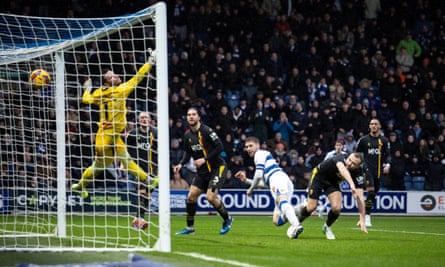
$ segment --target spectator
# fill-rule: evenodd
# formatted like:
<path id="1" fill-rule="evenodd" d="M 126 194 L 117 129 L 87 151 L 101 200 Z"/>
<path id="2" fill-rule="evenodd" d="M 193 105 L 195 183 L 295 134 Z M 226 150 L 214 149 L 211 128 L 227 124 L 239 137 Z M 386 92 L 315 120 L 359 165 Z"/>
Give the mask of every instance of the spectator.
<path id="1" fill-rule="evenodd" d="M 340 109 L 337 111 L 337 115 L 335 120 L 335 124 L 337 131 L 337 138 L 341 138 L 345 136 L 346 133 L 350 132 L 353 128 L 352 122 L 353 120 L 353 114 L 349 104 L 347 102 L 343 102 Z"/>
<path id="2" fill-rule="evenodd" d="M 386 78 L 382 81 L 379 93 L 382 101 L 386 100 L 390 109 L 395 113 L 400 109 L 401 98 L 402 94 L 402 88 L 398 78 L 395 76 L 394 72 L 394 68 L 390 67 L 387 74 L 387 78 Z M 404 116 L 405 114 L 401 115 Z"/>
<path id="3" fill-rule="evenodd" d="M 252 110 L 252 111 L 249 115 L 249 121 L 253 126 L 253 134 L 262 142 L 263 142 L 267 141 L 271 122 L 272 118 L 271 114 L 263 107 L 263 103 L 261 100 L 257 100 L 256 103 L 256 108 Z"/>
<path id="4" fill-rule="evenodd" d="M 408 54 L 407 49 L 406 47 L 401 47 L 399 52 L 397 52 L 395 59 L 397 63 L 399 68 L 401 69 L 403 73 L 406 73 L 410 71 L 414 64 L 414 59 L 412 55 Z"/>
<path id="5" fill-rule="evenodd" d="M 396 52 L 399 54 L 402 49 L 402 48 L 406 48 L 406 53 L 414 58 L 414 59 L 419 58 L 422 53 L 422 49 L 417 41 L 412 38 L 413 36 L 411 31 L 407 31 L 405 36 L 404 39 L 400 40 L 396 48 Z"/>
<path id="6" fill-rule="evenodd" d="M 242 84 L 241 91 L 241 98 L 245 98 L 247 100 L 247 104 L 250 106 L 252 104 L 252 100 L 255 95 L 258 91 L 258 87 L 255 85 L 254 80 L 252 77 L 248 77 L 250 78 L 247 78 L 245 83 Z"/>
<path id="7" fill-rule="evenodd" d="M 410 103 L 407 101 L 403 101 L 401 107 L 401 109 L 397 111 L 397 108 L 394 113 L 396 114 L 395 123 L 395 128 L 403 133 L 407 133 L 408 132 L 410 128 L 410 124 L 409 117 L 411 113 L 414 115 L 416 114 L 412 112 L 412 111 Z"/>
<path id="8" fill-rule="evenodd" d="M 289 143 L 285 141 L 282 137 L 282 136 L 281 132 L 276 132 L 273 138 L 268 140 L 267 142 L 267 146 L 270 151 L 274 151 L 275 150 L 275 146 L 280 143 L 281 145 L 282 143 L 285 147 L 285 150 L 288 150 L 289 148 Z"/>
<path id="9" fill-rule="evenodd" d="M 274 122 L 272 128 L 275 133 L 279 133 L 281 134 L 281 138 L 288 144 L 290 143 L 291 136 L 294 130 L 294 128 L 291 122 L 290 123 L 287 117 L 286 112 L 282 111 L 280 114 L 279 119 Z"/>
<path id="10" fill-rule="evenodd" d="M 420 121 L 420 127 L 424 130 L 427 135 L 436 136 L 438 136 L 439 132 L 439 127 L 435 121 L 434 120 L 431 112 L 429 111 L 427 111 L 423 116 Z"/>
<path id="11" fill-rule="evenodd" d="M 300 156 L 306 157 L 308 151 L 310 146 L 310 144 L 308 141 L 309 139 L 307 135 L 306 134 L 302 134 L 294 146 Z"/>
<path id="12" fill-rule="evenodd" d="M 239 105 L 238 104 L 231 112 L 231 118 L 233 126 L 232 131 L 235 136 L 235 137 L 239 137 L 243 134 L 244 134 L 248 126 L 248 119 L 247 114 L 243 111 Z"/>
<path id="13" fill-rule="evenodd" d="M 275 148 L 271 153 L 277 162 L 280 164 L 281 160 L 286 159 L 284 160 L 288 161 L 288 154 L 287 156 L 288 151 L 283 143 L 277 143 L 275 146 Z"/>
<path id="14" fill-rule="evenodd" d="M 290 102 L 289 105 L 289 109 L 288 113 L 290 113 L 289 115 L 289 119 L 292 125 L 296 136 L 300 136 L 304 134 L 307 124 L 307 114 L 303 107 L 303 104 L 300 102 L 296 102 L 293 106 Z M 289 98 L 292 99 L 292 96 Z M 292 140 L 289 141 L 292 142 Z"/>
<path id="15" fill-rule="evenodd" d="M 173 172 L 173 179 L 170 180 L 170 189 L 173 190 L 185 190 L 189 188 L 189 185 L 186 180 L 184 180 L 181 176 L 181 172 L 177 171 L 179 172 Z"/>
<path id="16" fill-rule="evenodd" d="M 324 160 L 325 160 L 332 157 L 339 155 L 345 155 L 349 154 L 344 150 L 344 140 L 342 139 L 337 139 L 335 142 L 335 144 L 334 149 L 326 153 Z"/>
<path id="17" fill-rule="evenodd" d="M 187 34 L 187 7 L 183 1 L 184 0 L 176 0 L 171 14 L 170 13 L 173 23 L 175 32 L 177 36 L 176 36 L 179 41 L 183 41 L 186 38 Z"/>
<path id="18" fill-rule="evenodd" d="M 361 103 L 357 103 L 355 106 L 355 110 L 353 110 L 353 115 L 354 113 L 353 119 L 352 126 L 353 124 L 354 133 L 357 138 L 363 136 L 367 133 L 368 129 L 368 124 L 370 120 L 369 113 L 368 115 L 368 110 L 365 106 L 364 108 Z"/>
<path id="19" fill-rule="evenodd" d="M 388 188 L 388 189 L 398 191 L 405 190 L 404 178 L 405 174 L 406 166 L 405 162 L 406 162 L 405 158 L 403 156 L 401 151 L 397 149 L 398 150 L 395 150 L 392 156 L 391 163 L 391 167 L 389 175 L 384 178 L 385 184 Z"/>
<path id="20" fill-rule="evenodd" d="M 418 142 L 416 139 L 414 134 L 413 133 L 409 133 L 403 143 L 403 154 L 406 160 L 408 160 L 414 157 L 415 155 L 417 159 L 418 147 Z"/>
<path id="21" fill-rule="evenodd" d="M 425 167 L 421 162 L 420 164 L 419 159 L 416 154 L 414 154 L 409 158 L 407 160 L 406 168 L 405 185 L 405 189 L 408 190 L 415 190 L 420 191 L 424 190 L 425 176 L 425 170 L 424 172 Z"/>
<path id="22" fill-rule="evenodd" d="M 307 187 L 307 181 L 304 180 L 304 173 L 307 172 L 311 172 L 311 169 L 306 167 L 304 162 L 305 160 L 304 156 L 299 155 L 297 158 L 297 162 L 292 168 L 291 173 L 295 176 L 295 180 L 293 181 L 295 190 L 296 189 L 306 189 Z"/>
<path id="23" fill-rule="evenodd" d="M 381 7 L 380 0 L 366 0 L 364 3 L 365 7 L 364 9 L 365 11 L 364 16 L 366 20 L 374 20 L 378 18 L 381 11 L 382 11 Z"/>
<path id="24" fill-rule="evenodd" d="M 435 137 L 431 136 L 430 135 L 427 139 L 426 148 L 425 146 L 426 150 L 425 152 L 427 153 L 428 161 L 431 161 L 434 156 L 441 157 L 442 151 L 441 151 L 439 146 L 436 142 L 436 141 Z"/>
<path id="25" fill-rule="evenodd" d="M 222 153 L 221 151 L 221 156 L 228 162 L 232 157 L 238 153 L 237 149 L 234 143 L 233 137 L 231 133 L 226 133 L 226 134 L 221 137 L 223 137 L 221 141 L 222 141 L 224 148 Z"/>
<path id="26" fill-rule="evenodd" d="M 386 127 L 388 123 L 390 123 L 394 124 L 394 112 L 390 109 L 388 105 L 388 101 L 385 99 L 383 99 L 380 104 L 380 106 L 377 111 L 377 115 L 379 120 L 382 122 L 383 129 L 386 133 L 387 132 L 387 128 Z"/>
<path id="27" fill-rule="evenodd" d="M 215 131 L 218 135 L 219 136 L 223 137 L 227 135 L 228 134 L 232 134 L 232 131 L 235 127 L 234 123 L 233 125 L 233 120 L 230 113 L 229 112 L 229 107 L 225 105 L 220 107 L 221 108 L 218 114 L 214 114 L 213 118 L 213 122 L 212 124 Z"/>
<path id="28" fill-rule="evenodd" d="M 199 80 L 194 83 L 196 94 L 200 96 L 205 102 L 209 102 L 212 98 L 215 93 L 214 93 L 213 89 L 214 89 L 212 84 L 208 79 L 207 75 L 203 72 L 204 73 L 199 74 Z M 184 113 L 179 113 L 182 114 Z"/>
<path id="29" fill-rule="evenodd" d="M 224 97 L 223 92 L 220 88 L 216 91 L 216 95 L 208 102 L 207 101 L 206 108 L 209 110 L 212 117 L 217 116 L 220 112 L 222 107 L 225 106 L 229 106 L 228 103 Z"/>
<path id="30" fill-rule="evenodd" d="M 325 154 L 321 146 L 316 146 L 314 155 L 309 158 L 308 156 L 309 161 L 307 161 L 307 166 L 310 168 L 314 168 L 324 160 L 325 156 Z"/>
<path id="31" fill-rule="evenodd" d="M 425 189 L 425 190 L 430 191 L 441 191 L 443 188 L 443 181 L 445 173 L 445 169 L 443 164 L 440 160 L 440 155 L 438 154 L 432 154 L 431 156 L 432 160 L 428 163 L 426 172 Z"/>
<path id="32" fill-rule="evenodd" d="M 228 102 L 229 106 L 231 110 L 236 106 L 239 104 L 240 96 L 241 98 L 241 93 L 242 81 L 239 75 L 236 64 L 232 63 L 229 63 L 228 68 L 224 71 L 223 80 L 223 85 L 225 93 L 225 98 Z"/>
<path id="33" fill-rule="evenodd" d="M 174 139 L 177 139 L 180 144 L 182 144 L 183 140 L 183 134 L 185 130 L 185 127 L 182 119 L 180 118 L 179 118 L 175 120 L 171 120 L 170 137 Z"/>
<path id="34" fill-rule="evenodd" d="M 389 135 L 388 139 L 390 147 L 390 153 L 393 157 L 398 150 L 403 156 L 403 145 L 398 136 L 397 133 L 393 132 L 390 132 Z"/>
<path id="35" fill-rule="evenodd" d="M 336 110 L 337 108 L 335 103 L 332 103 L 328 106 L 324 107 L 323 112 L 320 118 L 322 131 L 322 146 L 325 151 L 333 148 L 334 143 L 335 145 L 336 134 L 335 119 L 336 121 L 335 115 L 336 117 Z"/>
<path id="36" fill-rule="evenodd" d="M 354 152 L 357 146 L 357 142 L 354 137 L 354 136 L 351 132 L 347 132 L 345 135 L 345 140 L 344 149 L 347 154 Z"/>

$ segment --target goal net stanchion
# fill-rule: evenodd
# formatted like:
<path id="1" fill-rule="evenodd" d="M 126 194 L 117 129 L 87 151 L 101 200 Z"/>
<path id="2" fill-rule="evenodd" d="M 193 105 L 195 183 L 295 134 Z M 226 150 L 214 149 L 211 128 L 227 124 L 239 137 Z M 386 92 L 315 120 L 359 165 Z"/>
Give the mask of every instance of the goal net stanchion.
<path id="1" fill-rule="evenodd" d="M 170 237 L 169 154 L 167 39 L 166 4 L 161 2 L 135 13 L 117 17 L 99 18 L 46 18 L 0 14 L 0 131 L 1 153 L 0 222 L 0 250 L 48 251 L 67 250 L 90 251 L 127 250 L 157 250 L 167 252 L 171 251 Z M 131 128 L 138 127 L 137 118 L 140 112 L 147 111 L 153 119 L 157 146 L 152 147 L 153 161 L 145 164 L 154 166 L 154 174 L 160 178 L 158 188 L 153 191 L 144 218 L 150 225 L 144 230 L 134 230 L 132 224 L 133 218 L 137 215 L 141 203 L 137 179 L 129 174 L 117 158 L 89 183 L 86 189 L 90 196 L 83 198 L 71 189 L 71 185 L 79 181 L 82 173 L 94 160 L 94 143 L 99 117 L 98 107 L 82 103 L 83 83 L 90 77 L 93 82 L 93 90 L 102 86 L 104 69 L 111 69 L 121 77 L 122 82 L 128 81 L 149 58 L 148 48 L 156 49 L 156 64 L 127 99 L 127 114 L 128 126 L 122 134 L 123 141 Z M 32 70 L 39 68 L 46 70 L 52 78 L 48 87 L 35 88 L 27 81 Z M 143 156 L 136 155 L 132 158 L 139 163 L 143 163 Z M 129 145 L 128 149 L 140 150 Z"/>

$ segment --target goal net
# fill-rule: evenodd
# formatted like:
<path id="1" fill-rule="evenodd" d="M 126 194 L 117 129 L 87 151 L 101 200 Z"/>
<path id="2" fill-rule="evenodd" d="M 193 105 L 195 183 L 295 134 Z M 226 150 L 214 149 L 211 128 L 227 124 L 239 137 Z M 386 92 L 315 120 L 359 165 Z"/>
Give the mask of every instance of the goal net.
<path id="1" fill-rule="evenodd" d="M 169 150 L 166 5 L 161 2 L 135 13 L 117 17 L 76 19 L 32 17 L 0 14 L 0 137 L 1 149 L 0 226 L 0 250 L 96 250 L 151 250 L 170 251 Z M 83 173 L 96 159 L 96 134 L 101 127 L 101 110 L 108 109 L 106 114 L 114 114 L 114 106 L 106 101 L 125 95 L 99 96 L 108 99 L 100 106 L 82 101 L 87 79 L 91 79 L 91 93 L 101 89 L 105 79 L 104 75 L 109 69 L 119 76 L 123 83 L 128 82 L 150 58 L 150 48 L 156 51 L 156 62 L 149 72 L 144 74 L 121 108 L 126 109 L 127 125 L 122 131 L 113 125 L 113 129 L 119 132 L 111 137 L 116 144 L 118 139 L 127 144 L 127 150 L 132 160 L 153 177 L 159 177 L 159 185 L 153 188 L 152 178 L 144 182 L 128 171 L 126 162 L 115 155 L 120 143 L 105 148 L 111 150 L 109 165 L 102 167 L 96 166 L 95 176 L 86 187 L 87 197 L 71 189 L 72 185 L 78 183 Z M 150 136 L 143 136 L 143 130 L 139 132 L 135 142 L 129 142 L 129 133 L 143 124 L 137 121 L 141 113 L 148 113 L 152 119 L 150 123 Z M 33 86 L 29 81 L 30 73 L 36 69 L 46 70 L 51 78 L 48 86 Z M 148 225 L 147 229 L 136 229 L 133 225 L 133 220 L 141 216 Z"/>

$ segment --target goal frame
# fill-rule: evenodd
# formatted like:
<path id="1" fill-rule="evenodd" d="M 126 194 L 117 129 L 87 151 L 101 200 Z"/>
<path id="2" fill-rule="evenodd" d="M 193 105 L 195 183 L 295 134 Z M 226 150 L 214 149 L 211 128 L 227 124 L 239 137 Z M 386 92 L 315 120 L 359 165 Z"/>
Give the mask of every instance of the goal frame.
<path id="1" fill-rule="evenodd" d="M 105 251 L 130 251 L 141 250 L 146 251 L 150 249 L 165 252 L 171 252 L 170 223 L 170 194 L 169 181 L 170 173 L 169 154 L 168 93 L 168 72 L 167 49 L 167 10 L 165 2 L 159 2 L 137 13 L 151 15 L 154 9 L 155 41 L 157 62 L 156 67 L 156 106 L 157 104 L 158 155 L 158 169 L 159 184 L 158 189 L 158 213 L 159 235 L 154 247 L 116 248 L 60 247 L 39 247 L 34 248 L 23 247 L 0 247 L 0 251 L 4 250 L 25 251 Z M 54 57 L 55 66 L 54 81 L 55 88 L 56 132 L 57 154 L 57 223 L 54 235 L 59 238 L 67 238 L 66 209 L 67 201 L 66 187 L 65 144 L 65 73 L 64 50 L 68 48 L 72 49 L 85 43 L 85 41 L 97 39 L 111 33 L 103 31 L 104 32 L 92 33 L 84 36 L 84 39 L 79 39 L 66 45 L 64 43 L 50 44 L 47 46 L 57 47 L 56 52 L 52 52 Z M 20 57 L 20 53 L 27 52 L 35 57 L 47 54 L 44 49 L 18 49 L 16 62 L 20 62 L 24 59 Z M 0 59 L 3 60 L 5 55 L 11 57 L 10 51 L 6 51 L 4 55 L 0 51 Z"/>

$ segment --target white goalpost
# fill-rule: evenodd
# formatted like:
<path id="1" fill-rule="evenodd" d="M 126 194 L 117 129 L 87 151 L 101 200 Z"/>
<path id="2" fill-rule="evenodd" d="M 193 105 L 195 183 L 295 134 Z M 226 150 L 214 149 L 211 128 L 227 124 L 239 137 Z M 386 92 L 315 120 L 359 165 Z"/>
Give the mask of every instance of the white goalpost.
<path id="1" fill-rule="evenodd" d="M 166 5 L 161 2 L 135 13 L 117 17 L 97 18 L 48 18 L 0 14 L 0 152 L 1 156 L 0 189 L 0 250 L 29 251 L 62 251 L 66 250 L 87 251 L 121 251 L 156 250 L 166 252 L 171 252 L 170 235 L 169 152 L 167 30 Z M 159 177 L 159 186 L 143 199 L 140 187 L 150 187 L 130 174 L 118 158 L 112 157 L 113 163 L 105 168 L 87 186 L 88 197 L 84 198 L 70 188 L 80 180 L 82 172 L 92 164 L 95 156 L 94 143 L 99 120 L 99 107 L 82 102 L 85 81 L 91 78 L 93 91 L 101 87 L 105 70 L 110 70 L 119 75 L 123 83 L 130 80 L 150 57 L 149 48 L 156 51 L 156 64 L 128 97 L 126 102 L 128 126 L 120 135 L 123 141 L 127 140 L 128 133 L 139 126 L 138 115 L 146 111 L 153 119 L 150 126 L 155 134 L 152 138 L 156 145 L 127 143 L 127 147 L 133 160 L 150 175 Z M 29 74 L 36 69 L 46 70 L 51 78 L 49 86 L 37 88 L 29 82 Z M 140 216 L 140 210 L 149 226 L 145 229 L 133 229 L 133 219 Z M 140 146 L 147 150 L 146 145 L 151 146 L 147 163 Z"/>

